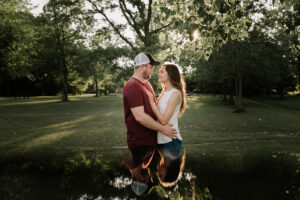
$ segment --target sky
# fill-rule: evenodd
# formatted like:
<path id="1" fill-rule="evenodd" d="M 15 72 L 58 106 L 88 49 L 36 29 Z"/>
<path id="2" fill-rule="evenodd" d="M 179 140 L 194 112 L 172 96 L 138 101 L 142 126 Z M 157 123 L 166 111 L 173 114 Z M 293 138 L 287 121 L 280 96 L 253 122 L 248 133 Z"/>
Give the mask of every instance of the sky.
<path id="1" fill-rule="evenodd" d="M 43 6 L 50 0 L 29 0 L 29 1 L 32 5 L 32 6 L 36 7 L 30 11 L 36 16 L 40 14 L 43 10 Z M 125 22 L 125 19 L 122 18 L 120 13 L 118 12 L 114 12 L 112 13 L 108 13 L 108 16 L 113 19 L 117 21 L 118 22 L 123 22 L 121 23 Z"/>
<path id="2" fill-rule="evenodd" d="M 36 6 L 36 8 L 32 9 L 32 10 L 31 12 L 36 16 L 40 14 L 43 10 L 43 6 L 49 1 L 47 0 L 30 0 L 30 3 L 34 6 Z"/>
<path id="3" fill-rule="evenodd" d="M 33 9 L 30 11 L 34 14 L 33 15 L 37 16 L 41 13 L 43 12 L 43 6 L 50 0 L 29 0 L 29 1 L 32 5 Z M 117 11 L 112 13 L 107 13 L 108 17 L 114 21 L 122 24 L 126 23 L 126 21 L 122 16 L 120 12 Z M 135 38 L 133 33 L 131 30 L 127 29 L 126 31 L 125 29 L 125 34 L 128 38 L 132 40 Z M 94 30 L 101 28 L 102 24 L 101 23 L 97 23 L 99 24 L 95 25 Z M 100 15 L 95 15 L 96 18 L 100 18 Z M 91 33 L 92 36 L 95 33 Z"/>

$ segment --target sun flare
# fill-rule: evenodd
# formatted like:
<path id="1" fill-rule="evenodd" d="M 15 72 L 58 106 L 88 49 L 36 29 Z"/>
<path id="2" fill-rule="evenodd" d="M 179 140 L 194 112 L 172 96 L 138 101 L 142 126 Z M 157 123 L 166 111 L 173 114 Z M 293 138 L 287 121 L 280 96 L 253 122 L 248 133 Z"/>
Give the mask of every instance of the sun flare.
<path id="1" fill-rule="evenodd" d="M 200 35 L 199 36 L 199 31 L 197 29 L 193 31 L 193 39 L 198 39 Z"/>

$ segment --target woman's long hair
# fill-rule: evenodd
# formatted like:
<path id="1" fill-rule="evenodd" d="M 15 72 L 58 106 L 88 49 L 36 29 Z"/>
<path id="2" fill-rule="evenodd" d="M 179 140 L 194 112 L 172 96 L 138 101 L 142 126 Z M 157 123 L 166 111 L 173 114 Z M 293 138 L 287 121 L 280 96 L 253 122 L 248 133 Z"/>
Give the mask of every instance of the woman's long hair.
<path id="1" fill-rule="evenodd" d="M 184 80 L 179 71 L 178 67 L 174 64 L 163 64 L 163 67 L 164 65 L 170 79 L 170 81 L 174 87 L 180 91 L 181 93 L 182 98 L 182 102 L 179 115 L 180 117 L 184 113 L 186 102 L 186 95 L 185 84 Z"/>

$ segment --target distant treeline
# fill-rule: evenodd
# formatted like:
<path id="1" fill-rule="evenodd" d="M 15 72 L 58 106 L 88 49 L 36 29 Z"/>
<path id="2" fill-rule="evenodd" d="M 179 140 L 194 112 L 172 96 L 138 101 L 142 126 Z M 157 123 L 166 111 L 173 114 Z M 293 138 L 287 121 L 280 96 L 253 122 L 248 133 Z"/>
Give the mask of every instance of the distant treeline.
<path id="1" fill-rule="evenodd" d="M 282 1 L 274 5 L 274 9 L 266 7 L 264 3 L 253 1 L 230 1 L 216 0 L 215 4 L 211 5 L 206 1 L 189 1 L 183 4 L 176 0 L 168 3 L 155 1 L 149 6 L 142 0 L 132 1 L 123 1 L 119 4 L 112 2 L 102 5 L 100 1 L 85 0 L 75 1 L 57 1 L 51 0 L 46 4 L 42 13 L 37 16 L 31 15 L 27 1 L 0 1 L 0 96 L 26 97 L 40 95 L 53 95 L 62 94 L 64 102 L 68 100 L 68 94 L 75 94 L 87 92 L 92 92 L 98 95 L 111 93 L 122 87 L 133 73 L 133 59 L 139 51 L 150 51 L 158 60 L 175 62 L 181 67 L 186 83 L 187 93 L 211 93 L 220 94 L 227 98 L 237 97 L 239 102 L 244 95 L 248 97 L 277 94 L 282 97 L 289 92 L 299 91 L 300 76 L 299 25 L 300 5 L 291 1 Z M 120 10 L 124 19 L 128 21 L 127 25 L 119 25 L 106 14 L 114 8 Z M 156 72 L 150 80 L 156 93 L 161 91 Z M 134 41 L 128 38 L 124 31 L 126 26 L 130 26 L 136 38 Z M 95 14 L 102 16 L 103 27 L 96 29 L 97 22 Z M 87 10 L 85 3 L 89 4 L 93 3 L 92 10 Z M 129 10 L 136 7 L 138 10 Z M 262 16 L 256 18 L 252 16 Z"/>

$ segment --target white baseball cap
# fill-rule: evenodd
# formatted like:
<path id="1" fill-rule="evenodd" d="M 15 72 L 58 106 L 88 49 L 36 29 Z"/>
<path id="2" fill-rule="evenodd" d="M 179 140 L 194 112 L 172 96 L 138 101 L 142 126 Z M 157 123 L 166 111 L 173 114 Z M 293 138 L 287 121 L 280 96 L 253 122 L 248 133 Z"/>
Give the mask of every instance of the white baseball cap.
<path id="1" fill-rule="evenodd" d="M 148 187 L 148 184 L 134 180 L 133 181 L 131 187 L 133 192 L 137 195 L 141 195 L 144 194 Z"/>
<path id="2" fill-rule="evenodd" d="M 135 58 L 134 66 L 135 64 L 135 66 L 139 66 L 143 64 L 150 64 L 154 66 L 155 65 L 159 65 L 160 63 L 160 62 L 155 60 L 150 53 L 146 52 L 143 52 L 139 53 Z"/>

